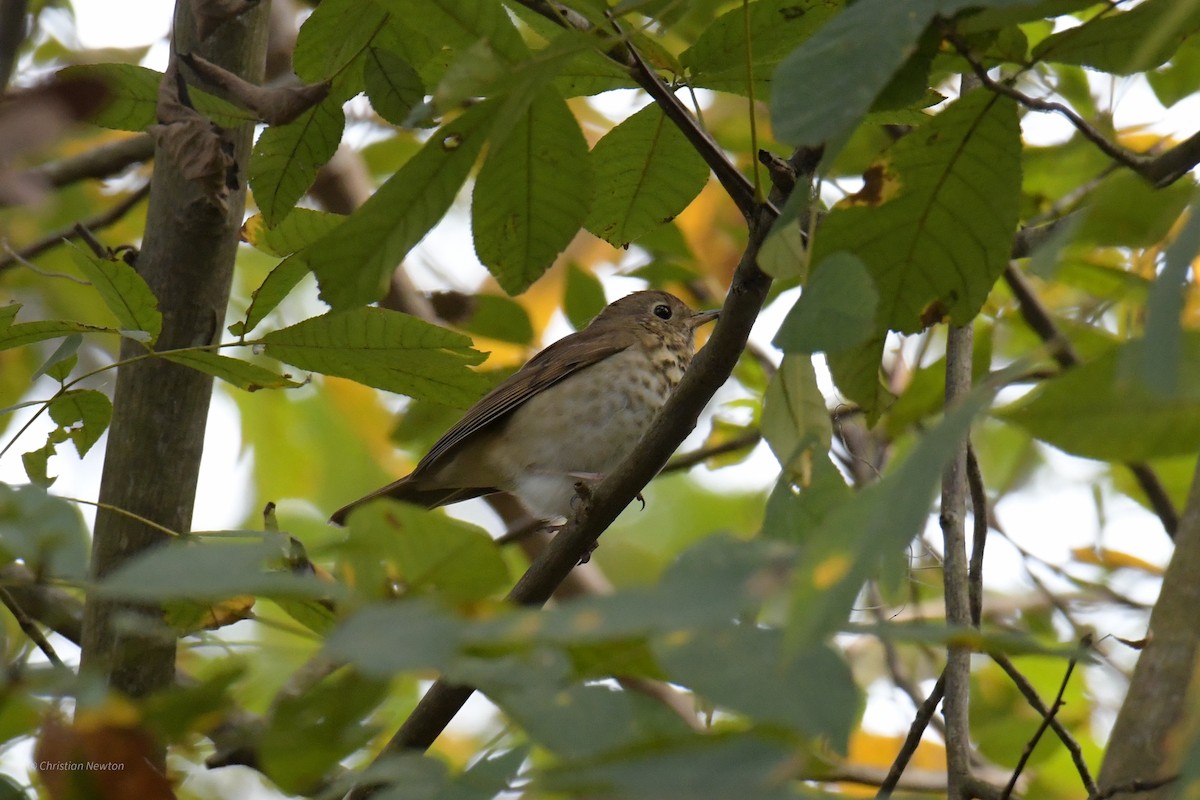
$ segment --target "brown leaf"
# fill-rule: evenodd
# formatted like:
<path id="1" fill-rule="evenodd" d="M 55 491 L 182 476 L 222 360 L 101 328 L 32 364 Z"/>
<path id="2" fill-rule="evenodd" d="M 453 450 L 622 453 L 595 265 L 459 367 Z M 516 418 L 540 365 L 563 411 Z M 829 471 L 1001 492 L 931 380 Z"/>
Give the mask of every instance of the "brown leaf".
<path id="1" fill-rule="evenodd" d="M 190 106 L 185 85 L 175 64 L 172 60 L 160 86 L 157 104 L 158 124 L 149 126 L 147 130 L 185 178 L 198 184 L 206 196 L 215 206 L 224 211 L 229 194 L 237 185 L 236 166 L 232 143 L 221 128 Z"/>
<path id="2" fill-rule="evenodd" d="M 228 19 L 235 17 L 249 10 L 258 4 L 258 0 L 195 0 L 192 4 L 192 10 L 196 26 L 196 32 L 199 40 L 203 41 L 217 28 Z"/>
<path id="3" fill-rule="evenodd" d="M 192 54 L 179 54 L 179 58 L 187 64 L 207 83 L 225 92 L 230 100 L 253 112 L 264 122 L 270 125 L 283 125 L 294 120 L 304 112 L 325 99 L 330 89 L 329 81 L 315 84 L 266 88 L 253 84 L 198 55 Z"/>
<path id="4" fill-rule="evenodd" d="M 127 706 L 111 705 L 91 714 L 82 714 L 72 726 L 55 713 L 46 718 L 35 749 L 35 763 L 49 795 L 54 800 L 125 800 L 132 797 L 141 800 L 174 800 L 175 796 L 171 782 L 154 764 L 157 747 L 153 736 L 129 720 L 136 717 L 136 711 Z"/>

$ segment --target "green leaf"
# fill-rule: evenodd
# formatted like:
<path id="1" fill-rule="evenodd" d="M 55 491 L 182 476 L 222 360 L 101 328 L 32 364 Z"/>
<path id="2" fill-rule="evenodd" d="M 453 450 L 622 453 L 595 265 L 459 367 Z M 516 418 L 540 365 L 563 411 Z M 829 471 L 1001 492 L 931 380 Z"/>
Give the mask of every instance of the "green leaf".
<path id="1" fill-rule="evenodd" d="M 343 215 L 301 207 L 292 209 L 277 225 L 268 226 L 262 214 L 255 214 L 242 225 L 242 238 L 260 251 L 272 256 L 283 257 L 290 255 L 324 236 L 340 225 L 346 219 Z"/>
<path id="2" fill-rule="evenodd" d="M 356 511 L 349 519 L 350 535 L 345 547 L 350 552 L 377 564 L 382 557 L 393 562 L 408 592 L 436 589 L 456 602 L 483 599 L 509 584 L 508 570 L 495 543 L 483 529 L 444 515 L 393 501 L 384 501 Z M 354 573 L 362 582 L 373 568 L 370 563 L 361 563 Z"/>
<path id="3" fill-rule="evenodd" d="M 317 276 L 321 289 L 321 298 L 337 309 L 375 301 L 383 295 L 391 273 L 409 251 L 438 222 L 449 207 L 471 168 L 486 138 L 495 110 L 494 104 L 486 102 L 475 106 L 437 131 L 421 150 L 375 192 L 368 201 L 335 230 L 297 254 Z"/>
<path id="4" fill-rule="evenodd" d="M 230 332 L 237 336 L 245 336 L 255 329 L 282 301 L 309 272 L 308 264 L 299 257 L 289 256 L 274 267 L 260 286 L 252 293 L 252 299 L 247 311 L 245 320 L 229 327 Z"/>
<path id="5" fill-rule="evenodd" d="M 1140 377 L 1152 391 L 1168 394 L 1177 390 L 1179 382 L 1182 316 L 1185 308 L 1189 269 L 1200 251 L 1200 207 L 1192 205 L 1187 222 L 1165 254 L 1165 265 L 1153 284 L 1146 306 L 1145 346 L 1141 348 Z"/>
<path id="6" fill-rule="evenodd" d="M 148 285 L 135 269 L 123 261 L 103 259 L 73 246 L 69 251 L 76 265 L 100 295 L 105 304 L 117 319 L 120 326 L 124 331 L 137 330 L 149 334 L 148 344 L 153 344 L 162 330 L 162 316 L 158 309 L 157 300 Z"/>
<path id="7" fill-rule="evenodd" d="M 466 408 L 487 389 L 487 379 L 466 367 L 482 362 L 484 355 L 470 348 L 469 338 L 407 315 L 374 307 L 366 307 L 344 312 L 336 312 L 313 318 L 262 336 L 267 355 L 303 369 L 352 379 L 377 388 Z"/>
<path id="8" fill-rule="evenodd" d="M 1014 102 L 985 92 L 974 92 L 965 96 L 899 142 L 891 151 L 889 168 L 865 189 L 873 205 L 834 209 L 828 216 L 817 239 L 814 263 L 842 249 L 859 257 L 869 270 L 880 296 L 878 326 L 913 333 L 946 316 L 960 325 L 970 321 L 979 310 L 1008 261 L 1017 220 L 1020 185 L 1020 131 Z"/>
<path id="9" fill-rule="evenodd" d="M 83 340 L 81 334 L 72 334 L 65 337 L 52 354 L 30 376 L 30 382 L 34 381 L 43 374 L 47 374 L 62 383 L 74 368 L 77 362 L 77 352 Z"/>
<path id="10" fill-rule="evenodd" d="M 834 253 L 814 268 L 802 294 L 789 312 L 774 340 L 774 344 L 786 353 L 838 352 L 862 344 L 874 333 L 875 313 L 879 298 L 873 282 L 861 260 L 847 253 Z"/>
<path id="11" fill-rule="evenodd" d="M 880 369 L 886 338 L 885 334 L 877 334 L 861 344 L 849 349 L 827 354 L 827 364 L 838 389 L 849 399 L 858 404 L 866 416 L 868 426 L 873 426 L 880 416 L 896 398 L 881 381 Z"/>
<path id="12" fill-rule="evenodd" d="M 1044 383 L 1024 399 L 998 412 L 998 416 L 1029 431 L 1032 435 L 1070 453 L 1100 460 L 1142 461 L 1153 458 L 1193 453 L 1200 448 L 1200 333 L 1188 331 L 1182 334 L 1177 364 L 1178 384 L 1173 392 L 1154 391 L 1140 379 L 1139 371 L 1128 367 L 1141 361 L 1146 340 L 1134 340 Z"/>
<path id="13" fill-rule="evenodd" d="M 355 84 L 352 68 L 362 64 L 362 58 L 370 44 L 389 22 L 389 14 L 375 3 L 358 0 L 327 0 L 318 5 L 304 22 L 298 33 L 292 56 L 292 67 L 298 77 L 309 84 L 338 78 L 337 83 Z M 349 91 L 341 91 L 332 93 L 344 99 L 360 90 L 356 88 Z"/>
<path id="14" fill-rule="evenodd" d="M 1192 35 L 1177 50 L 1168 64 L 1155 71 L 1146 72 L 1145 76 L 1160 103 L 1168 108 L 1194 93 L 1200 82 L 1200 36 Z"/>
<path id="15" fill-rule="evenodd" d="M 272 568 L 280 559 L 280 551 L 275 543 L 258 538 L 240 542 L 210 538 L 191 537 L 169 541 L 151 549 L 124 563 L 101 580 L 94 590 L 102 596 L 130 600 L 162 601 L 175 599 L 188 600 L 218 600 L 242 594 L 260 595 L 265 597 L 322 598 L 343 594 L 341 588 L 310 575 L 302 575 Z M 258 536 L 247 531 L 248 538 Z"/>
<path id="16" fill-rule="evenodd" d="M 48 460 L 56 454 L 56 446 L 52 435 L 43 447 L 22 454 L 22 463 L 24 471 L 29 479 L 36 487 L 44 489 L 49 487 L 56 481 L 57 477 L 49 477 L 48 472 Z"/>
<path id="17" fill-rule="evenodd" d="M 455 326 L 472 334 L 515 344 L 526 345 L 532 341 L 534 334 L 533 328 L 527 310 L 517 302 L 504 296 L 485 294 L 478 294 L 470 297 L 470 308 L 467 318 L 456 320 Z"/>
<path id="18" fill-rule="evenodd" d="M 600 753 L 633 743 L 638 733 L 635 723 L 632 701 L 633 693 L 615 690 L 600 686 L 575 686 L 558 688 L 541 685 L 524 691 L 502 694 L 496 699 L 502 710 L 526 731 L 530 738 L 553 752 L 576 758 Z"/>
<path id="19" fill-rule="evenodd" d="M 394 13 L 415 30 L 423 34 L 433 41 L 461 51 L 480 41 L 486 41 L 494 53 L 506 64 L 513 65 L 528 59 L 530 52 L 502 4 L 487 0 L 456 0 L 449 2 L 442 0 L 375 0 L 380 6 Z"/>
<path id="20" fill-rule="evenodd" d="M 1196 193 L 1195 184 L 1190 180 L 1182 180 L 1163 188 L 1156 188 L 1132 171 L 1121 170 L 1110 175 L 1089 195 L 1084 217 L 1077 230 L 1076 241 L 1103 246 L 1149 247 L 1160 243 L 1169 233 L 1170 229 Z"/>
<path id="21" fill-rule="evenodd" d="M 20 558 L 34 574 L 76 581 L 86 576 L 89 553 L 89 535 L 82 516 L 75 505 L 33 486 L 13 487 L 0 482 L 0 552 L 5 562 Z"/>
<path id="22" fill-rule="evenodd" d="M 743 624 L 663 638 L 653 649 L 672 681 L 690 688 L 706 700 L 749 715 L 756 723 L 777 723 L 810 737 L 819 737 L 839 753 L 846 753 L 858 713 L 859 701 L 857 688 L 847 665 L 829 647 L 818 645 L 790 657 L 783 652 L 783 636 L 778 630 Z"/>
<path id="23" fill-rule="evenodd" d="M 54 422 L 66 431 L 75 445 L 81 459 L 99 439 L 110 423 L 113 411 L 112 404 L 108 397 L 99 391 L 91 390 L 71 390 L 53 399 L 49 404 L 49 416 Z"/>
<path id="24" fill-rule="evenodd" d="M 253 197 L 269 226 L 275 226 L 287 215 L 312 184 L 318 171 L 335 153 L 341 140 L 345 122 L 341 99 L 331 96 L 302 114 L 299 118 L 285 125 L 268 127 L 256 141 L 247 172 Z"/>
<path id="25" fill-rule="evenodd" d="M 513 296 L 523 291 L 545 272 L 581 229 L 592 198 L 592 170 L 586 142 L 574 116 L 555 88 L 549 87 L 539 93 L 500 144 L 490 150 L 477 179 L 472 200 L 472 221 L 476 252 L 506 292 Z"/>
<path id="26" fill-rule="evenodd" d="M 820 528 L 821 523 L 828 514 L 851 499 L 854 495 L 827 453 L 815 455 L 803 471 L 788 468 L 780 478 L 768 499 L 762 526 L 762 536 L 801 544 Z"/>
<path id="27" fill-rule="evenodd" d="M 749 5 L 749 35 L 757 97 L 765 97 L 769 87 L 769 80 L 785 55 L 808 38 L 840 10 L 844 4 L 841 0 L 758 0 Z M 739 94 L 746 95 L 747 23 L 741 5 L 720 16 L 705 28 L 693 45 L 680 55 L 680 60 L 689 71 L 690 83 L 696 86 Z"/>
<path id="28" fill-rule="evenodd" d="M 667 119 L 657 104 L 651 104 L 609 131 L 594 147 L 590 156 L 595 176 L 595 185 L 604 188 L 595 198 L 585 226 L 594 234 L 620 248 L 678 215 L 704 189 L 710 170 L 676 126 Z"/>
<path id="29" fill-rule="evenodd" d="M 422 103 L 426 94 L 424 85 L 419 75 L 406 60 L 389 50 L 372 47 L 368 50 L 364 68 L 364 77 L 367 94 L 375 111 L 388 122 L 401 127 L 411 127 L 413 123 L 409 120 L 414 108 Z"/>
<path id="30" fill-rule="evenodd" d="M 568 265 L 564 291 L 563 310 L 572 326 L 577 330 L 582 330 L 600 313 L 607 304 L 603 286 L 598 278 L 592 273 L 584 270 L 573 263 Z"/>
<path id="31" fill-rule="evenodd" d="M 292 380 L 286 375 L 281 375 L 271 370 L 243 360 L 205 351 L 195 351 L 165 354 L 161 357 L 167 360 L 190 367 L 228 382 L 243 390 L 252 392 L 263 389 L 296 388 L 303 384 Z"/>
<path id="32" fill-rule="evenodd" d="M 65 79 L 89 78 L 101 81 L 108 87 L 112 99 L 89 121 L 99 126 L 118 130 L 141 131 L 157 121 L 156 107 L 159 88 L 163 74 L 154 70 L 131 64 L 106 63 L 69 66 L 59 71 L 59 75 Z M 234 127 L 243 123 L 252 123 L 256 121 L 254 114 L 189 85 L 189 95 L 196 109 L 223 127 Z"/>
<path id="33" fill-rule="evenodd" d="M 1122 13 L 1100 14 L 1079 27 L 1062 31 L 1044 39 L 1033 51 L 1033 59 L 1086 66 L 1120 75 L 1128 75 L 1154 68 L 1166 62 L 1188 36 L 1200 30 L 1200 3 L 1190 0 L 1148 0 Z"/>
<path id="34" fill-rule="evenodd" d="M 735 797 L 752 797 L 756 800 L 795 800 L 796 794 L 788 782 L 772 777 L 783 773 L 796 758 L 794 746 L 774 739 L 761 738 L 752 733 L 694 734 L 656 743 L 654 747 L 640 747 L 621 750 L 601 758 L 558 761 L 535 774 L 531 789 L 538 794 L 549 792 L 573 797 L 600 794 L 625 800 L 660 800 L 664 798 L 687 798 L 691 800 L 728 800 Z"/>
<path id="35" fill-rule="evenodd" d="M 343 670 L 300 693 L 281 692 L 260 735 L 258 750 L 262 770 L 281 790 L 290 794 L 310 793 L 339 761 L 367 744 L 378 732 L 377 726 L 363 723 L 387 695 L 387 682 L 379 680 L 369 680 L 351 670 Z"/>
<path id="36" fill-rule="evenodd" d="M 824 398 L 818 387 L 811 357 L 804 355 L 785 355 L 776 373 L 771 379 L 763 398 L 762 432 L 783 468 L 788 468 L 797 458 L 823 454 L 828 451 L 832 440 L 832 425 Z"/>
<path id="37" fill-rule="evenodd" d="M 368 606 L 341 623 L 327 639 L 324 652 L 334 659 L 354 664 L 363 674 L 372 677 L 392 678 L 398 672 L 426 668 L 444 669 L 454 656 L 462 636 L 463 624 L 431 602 L 423 599 L 410 599 Z"/>

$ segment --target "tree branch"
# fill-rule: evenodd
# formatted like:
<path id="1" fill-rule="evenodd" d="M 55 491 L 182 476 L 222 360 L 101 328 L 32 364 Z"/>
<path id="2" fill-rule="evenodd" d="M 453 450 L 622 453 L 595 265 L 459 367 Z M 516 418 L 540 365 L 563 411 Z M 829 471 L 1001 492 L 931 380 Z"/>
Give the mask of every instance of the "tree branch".
<path id="1" fill-rule="evenodd" d="M 918 709 L 906 738 L 880 786 L 876 795 L 877 799 L 890 797 L 897 786 L 908 764 L 920 743 L 922 737 L 943 698 L 945 690 L 945 672 L 943 672 L 923 704 Z"/>
<path id="2" fill-rule="evenodd" d="M 26 24 L 27 0 L 0 0 L 0 95 L 4 94 L 14 71 L 17 59 L 17 53 L 26 36 Z"/>

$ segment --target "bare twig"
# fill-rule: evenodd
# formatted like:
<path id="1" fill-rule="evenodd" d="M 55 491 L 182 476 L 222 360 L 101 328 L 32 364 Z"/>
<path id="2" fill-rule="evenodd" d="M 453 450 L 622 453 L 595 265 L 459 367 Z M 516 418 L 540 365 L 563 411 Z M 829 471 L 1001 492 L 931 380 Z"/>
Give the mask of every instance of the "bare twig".
<path id="1" fill-rule="evenodd" d="M 28 174 L 52 188 L 60 188 L 84 179 L 99 179 L 111 177 L 132 165 L 153 159 L 154 143 L 148 134 L 139 134 L 101 145 L 91 150 L 40 165 L 31 169 Z"/>
<path id="2" fill-rule="evenodd" d="M 80 226 L 87 230 L 94 231 L 103 229 L 117 223 L 148 195 L 149 183 L 124 198 L 110 209 L 81 223 L 76 223 L 69 227 L 53 233 L 34 243 L 0 258 L 0 273 L 13 266 L 33 259 L 66 241 L 81 238 Z"/>
<path id="3" fill-rule="evenodd" d="M 968 440 L 966 455 L 967 478 L 972 505 L 973 527 L 973 540 L 969 566 L 968 578 L 971 624 L 977 628 L 981 624 L 983 585 L 982 574 L 985 550 L 989 526 L 988 503 L 985 486 L 977 458 L 972 445 Z"/>
<path id="4" fill-rule="evenodd" d="M 1068 751 L 1085 787 L 1091 797 L 1097 790 L 1097 786 L 1088 768 L 1079 744 L 1044 704 L 1036 690 L 1005 654 L 998 652 L 990 652 L 989 655 L 995 662 L 1009 677 L 1032 708 L 1047 722 Z"/>
<path id="5" fill-rule="evenodd" d="M 1001 800 L 1008 800 L 1025 766 L 1045 731 L 1052 723 L 1059 709 L 1064 705 L 1063 698 L 1071 676 L 1077 663 L 1077 657 L 1071 657 L 1052 706 L 1043 718 L 1034 734 L 1026 745 L 1020 757 L 1011 777 L 1002 794 Z M 1090 637 L 1086 637 L 1081 644 L 1084 648 L 1090 646 Z"/>
<path id="6" fill-rule="evenodd" d="M 918 709 L 905 740 L 877 792 L 876 798 L 888 798 L 896 788 L 908 764 L 920 743 L 922 737 L 943 698 L 945 689 L 945 673 L 943 672 L 925 701 Z"/>
<path id="7" fill-rule="evenodd" d="M 940 520 L 943 537 L 943 572 L 947 625 L 968 627 L 972 620 L 965 535 L 965 521 L 967 490 L 967 441 L 965 437 L 943 472 Z M 947 768 L 951 800 L 966 797 L 966 784 L 970 777 L 969 683 L 971 654 L 968 647 L 952 644 L 947 650 L 943 712 L 946 722 Z M 968 326 L 951 326 L 948 332 L 946 363 L 945 405 L 948 409 L 958 405 L 970 391 L 972 375 L 973 329 Z"/>
<path id="8" fill-rule="evenodd" d="M 761 431 L 755 430 L 750 430 L 726 441 L 707 447 L 702 447 L 690 452 L 681 454 L 672 458 L 662 470 L 660 474 L 686 470 L 696 465 L 701 464 L 714 457 L 751 448 L 758 444 L 762 437 Z"/>
<path id="9" fill-rule="evenodd" d="M 66 668 L 64 664 L 52 646 L 45 637 L 40 629 L 6 588 L 0 586 L 0 600 L 15 618 L 22 631 L 41 651 L 52 665 L 59 668 Z"/>

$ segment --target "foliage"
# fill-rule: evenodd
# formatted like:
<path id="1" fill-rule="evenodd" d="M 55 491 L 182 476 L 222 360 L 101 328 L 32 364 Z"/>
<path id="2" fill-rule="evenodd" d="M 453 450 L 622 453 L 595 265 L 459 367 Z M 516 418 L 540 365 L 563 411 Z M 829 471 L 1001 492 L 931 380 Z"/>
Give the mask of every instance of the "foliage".
<path id="1" fill-rule="evenodd" d="M 838 797 L 857 782 L 879 783 L 904 737 L 876 730 L 879 693 L 899 689 L 920 704 L 954 647 L 974 650 L 970 736 L 998 793 L 1042 720 L 1006 664 L 1048 705 L 1090 627 L 1140 640 L 1161 571 L 1154 558 L 1113 548 L 1076 548 L 1066 564 L 1047 563 L 1028 542 L 1060 536 L 1050 518 L 1010 540 L 1026 582 L 987 571 L 980 629 L 944 624 L 940 541 L 928 533 L 938 482 L 969 436 L 982 480 L 972 512 L 992 526 L 987 547 L 1005 546 L 995 506 L 1028 503 L 1068 454 L 1091 460 L 1097 512 L 1138 504 L 1140 525 L 1177 530 L 1200 443 L 1200 215 L 1194 214 L 1196 142 L 1117 125 L 1100 87 L 1113 76 L 1141 76 L 1166 106 L 1200 94 L 1200 2 L 1099 3 L 1076 0 L 775 0 L 614 3 L 566 0 L 562 19 L 522 0 L 322 0 L 301 23 L 291 62 L 300 80 L 324 88 L 291 120 L 265 126 L 239 172 L 252 193 L 228 316 L 185 348 L 154 350 L 167 315 L 136 264 L 144 227 L 145 154 L 91 178 L 53 182 L 52 173 L 97 150 L 127 147 L 161 115 L 160 81 L 138 52 L 106 52 L 103 64 L 55 39 L 51 4 L 34 4 L 18 82 L 100 88 L 107 101 L 78 124 L 25 131 L 21 161 L 0 164 L 0 200 L 15 196 L 32 174 L 40 202 L 4 208 L 0 278 L 0 405 L 9 425 L 0 444 L 5 480 L 0 486 L 0 568 L 8 593 L 0 742 L 34 739 L 56 759 L 97 758 L 101 730 L 134 761 L 156 742 L 170 746 L 172 773 L 200 774 L 204 761 L 253 764 L 281 793 L 331 797 L 357 780 L 381 780 L 395 798 L 489 798 L 518 787 L 527 797 Z M 594 560 L 617 588 L 530 610 L 503 599 L 530 561 L 475 523 L 387 501 L 361 509 L 343 530 L 324 525 L 327 512 L 409 467 L 462 412 L 556 331 L 557 312 L 578 329 L 635 279 L 709 308 L 742 291 L 755 261 L 773 280 L 770 312 L 781 324 L 745 353 L 709 417 L 694 471 L 661 476 L 603 538 Z M 230 531 L 164 531 L 172 540 L 100 578 L 88 574 L 86 501 L 51 495 L 59 471 L 100 469 L 117 366 L 158 358 L 220 378 L 241 420 L 241 449 L 253 459 L 248 487 L 223 476 Z M 32 603 L 40 590 L 75 609 L 88 597 L 159 603 L 182 647 L 176 687 L 145 699 L 119 698 L 35 650 L 70 652 L 71 626 Z M 1110 638 L 1090 651 L 1098 664 L 1071 678 L 1058 732 L 1035 746 L 1017 785 L 1029 798 L 1076 798 L 1091 791 L 1062 738 L 1097 772 L 1111 692 L 1083 690 L 1130 666 L 1125 646 Z M 479 689 L 494 705 L 491 722 L 442 734 L 431 755 L 379 753 L 435 674 Z M 758 148 L 779 155 L 823 146 L 811 205 L 802 179 L 785 205 L 785 179 L 760 167 Z M 186 71 L 191 106 L 219 127 L 251 124 L 261 116 Z M 974 389 L 947 410 L 948 326 L 974 330 Z M 761 243 L 729 196 L 727 167 L 773 198 L 778 217 Z M 340 145 L 375 187 L 353 213 L 336 199 Z M 1200 784 L 1196 718 L 1185 718 L 1173 737 L 1189 790 Z M 750 445 L 762 438 L 779 463 L 766 492 L 720 486 L 727 474 L 766 484 Z M 1065 113 L 1073 135 L 1045 145 L 1030 140 L 1045 112 Z M 435 267 L 441 290 L 423 295 L 396 274 L 421 261 Z M 926 736 L 911 763 L 941 773 L 943 746 Z M 67 726 L 54 710 L 68 698 L 91 710 Z M 90 219 L 92 236 L 63 244 L 62 229 Z M 652 80 L 682 104 L 631 91 Z M 4 796 L 31 796 L 20 770 Z M 45 792 L 67 798 L 66 784 L 44 776 Z M 208 796 L 204 788 L 175 781 L 180 796 Z M 456 262 L 469 240 L 481 267 Z M 1133 608 L 1135 620 L 1093 613 Z"/>

